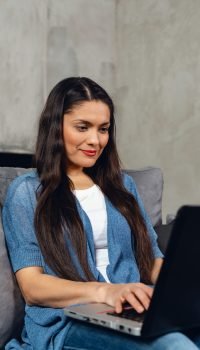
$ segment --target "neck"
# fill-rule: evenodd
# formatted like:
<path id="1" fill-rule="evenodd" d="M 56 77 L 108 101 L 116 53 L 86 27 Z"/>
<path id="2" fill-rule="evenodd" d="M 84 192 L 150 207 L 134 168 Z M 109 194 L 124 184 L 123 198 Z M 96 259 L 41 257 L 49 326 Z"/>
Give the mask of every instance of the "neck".
<path id="1" fill-rule="evenodd" d="M 86 174 L 82 171 L 70 172 L 67 173 L 67 175 L 73 183 L 75 189 L 85 189 L 91 187 L 94 183 L 92 179 Z"/>
<path id="2" fill-rule="evenodd" d="M 83 168 L 77 168 L 79 169 L 75 168 L 68 168 L 67 171 L 67 176 L 71 178 L 72 177 L 78 177 L 83 175 L 84 173 Z"/>

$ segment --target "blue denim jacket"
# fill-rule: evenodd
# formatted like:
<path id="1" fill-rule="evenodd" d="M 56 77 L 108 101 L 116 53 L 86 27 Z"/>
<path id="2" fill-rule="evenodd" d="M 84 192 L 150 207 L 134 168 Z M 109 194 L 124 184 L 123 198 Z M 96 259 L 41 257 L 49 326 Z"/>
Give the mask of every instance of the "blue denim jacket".
<path id="1" fill-rule="evenodd" d="M 22 268 L 30 266 L 39 266 L 43 267 L 45 273 L 54 274 L 46 264 L 40 251 L 34 230 L 34 214 L 36 203 L 36 192 L 40 183 L 36 172 L 32 171 L 15 179 L 9 187 L 3 210 L 3 225 L 11 261 L 14 272 Z M 15 340 L 10 341 L 6 346 L 6 350 L 17 349 L 57 350 L 61 349 L 71 323 L 61 309 L 25 305 L 25 323 L 22 335 L 22 344 Z M 140 282 L 140 276 L 133 250 L 134 243 L 130 228 L 126 220 L 105 196 L 107 215 L 107 231 L 109 262 L 107 269 L 107 274 L 111 283 Z M 98 281 L 105 281 L 103 277 L 97 269 L 95 263 L 95 250 L 92 229 L 90 221 L 77 199 L 77 205 L 80 216 L 82 220 L 87 238 L 87 245 L 88 261 L 92 272 Z M 155 258 L 163 256 L 157 245 L 157 236 L 145 211 L 135 185 L 131 177 L 127 175 L 123 175 L 124 183 L 125 187 L 130 191 L 137 200 L 145 220 L 150 237 Z M 72 252 L 72 259 L 77 266 L 77 259 Z"/>

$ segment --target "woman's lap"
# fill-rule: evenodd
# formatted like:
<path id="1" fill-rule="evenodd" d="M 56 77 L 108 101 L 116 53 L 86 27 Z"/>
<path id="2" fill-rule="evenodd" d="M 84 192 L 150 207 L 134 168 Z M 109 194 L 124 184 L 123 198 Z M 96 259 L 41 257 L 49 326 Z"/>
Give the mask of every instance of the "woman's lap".
<path id="1" fill-rule="evenodd" d="M 167 334 L 163 336 L 156 338 L 152 340 L 143 340 L 140 338 L 131 336 L 118 332 L 98 326 L 92 325 L 84 322 L 78 321 L 72 321 L 72 324 L 67 336 L 64 346 L 63 350 L 73 350 L 77 349 L 82 350 L 122 350 L 120 349 L 127 350 L 150 350 L 148 349 L 155 350 L 195 350 L 200 349 L 200 334 L 191 334 L 191 336 L 195 341 L 198 346 L 195 345 L 188 337 L 181 333 L 176 332 Z"/>

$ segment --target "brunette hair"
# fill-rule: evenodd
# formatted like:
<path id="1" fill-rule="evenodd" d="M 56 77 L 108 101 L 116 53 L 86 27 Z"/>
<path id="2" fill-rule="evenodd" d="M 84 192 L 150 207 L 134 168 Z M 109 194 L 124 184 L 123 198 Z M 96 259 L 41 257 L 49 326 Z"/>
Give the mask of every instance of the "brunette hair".
<path id="1" fill-rule="evenodd" d="M 103 102 L 109 107 L 110 117 L 109 140 L 103 152 L 93 167 L 84 170 L 101 189 L 111 202 L 127 220 L 134 235 L 136 260 L 140 271 L 142 281 L 149 283 L 153 262 L 153 255 L 150 241 L 145 224 L 138 205 L 132 194 L 127 191 L 123 184 L 120 162 L 116 147 L 115 134 L 114 108 L 112 100 L 104 89 L 89 78 L 81 77 L 72 77 L 63 80 L 56 85 L 50 93 L 40 118 L 35 157 L 35 162 L 41 185 L 38 192 L 37 205 L 35 213 L 35 225 L 37 238 L 44 258 L 49 267 L 60 277 L 76 281 L 91 281 L 95 279 L 88 265 L 86 238 L 83 225 L 78 212 L 74 195 L 72 191 L 73 185 L 67 174 L 67 158 L 64 145 L 63 134 L 63 115 L 85 101 L 90 101 L 94 100 Z M 74 250 L 82 269 L 82 273 L 74 266 L 70 254 L 70 249 Z M 66 245 L 66 240 L 71 243 Z"/>

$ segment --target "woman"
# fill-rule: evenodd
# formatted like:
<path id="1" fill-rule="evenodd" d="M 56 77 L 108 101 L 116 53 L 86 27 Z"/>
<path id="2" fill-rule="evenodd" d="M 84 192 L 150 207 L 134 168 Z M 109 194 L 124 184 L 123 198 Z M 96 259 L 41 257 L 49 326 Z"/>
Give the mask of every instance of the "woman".
<path id="1" fill-rule="evenodd" d="M 3 223 L 13 269 L 26 303 L 25 325 L 23 330 L 21 343 L 15 340 L 6 345 L 6 349 L 35 349 L 39 350 L 62 349 L 145 349 L 195 349 L 199 348 L 190 339 L 179 333 L 170 334 L 148 341 L 120 334 L 114 331 L 72 320 L 63 315 L 63 307 L 72 304 L 94 302 L 103 302 L 113 306 L 118 313 L 122 311 L 123 303 L 129 302 L 139 313 L 148 308 L 153 289 L 148 285 L 155 283 L 162 263 L 162 254 L 157 245 L 155 233 L 145 212 L 134 183 L 130 177 L 122 173 L 115 143 L 114 107 L 112 101 L 104 89 L 88 78 L 69 78 L 58 83 L 50 93 L 40 119 L 35 158 L 37 170 L 19 177 L 10 186 L 3 211 Z"/>

